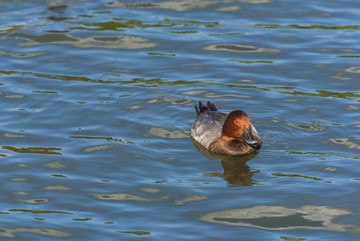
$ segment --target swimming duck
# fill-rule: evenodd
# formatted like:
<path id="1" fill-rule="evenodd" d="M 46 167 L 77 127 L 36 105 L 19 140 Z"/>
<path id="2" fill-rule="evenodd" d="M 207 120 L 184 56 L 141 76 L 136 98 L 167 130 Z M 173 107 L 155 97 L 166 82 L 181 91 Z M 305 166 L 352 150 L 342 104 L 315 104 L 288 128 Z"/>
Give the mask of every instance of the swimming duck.
<path id="1" fill-rule="evenodd" d="M 214 103 L 209 102 L 205 105 L 201 102 L 199 102 L 199 106 L 195 106 L 197 117 L 191 128 L 191 137 L 196 141 L 209 150 L 216 153 L 231 155 L 243 155 L 253 153 L 261 148 L 262 142 L 257 131 L 250 121 L 248 116 L 244 111 L 238 110 L 230 112 L 222 112 L 218 111 Z"/>

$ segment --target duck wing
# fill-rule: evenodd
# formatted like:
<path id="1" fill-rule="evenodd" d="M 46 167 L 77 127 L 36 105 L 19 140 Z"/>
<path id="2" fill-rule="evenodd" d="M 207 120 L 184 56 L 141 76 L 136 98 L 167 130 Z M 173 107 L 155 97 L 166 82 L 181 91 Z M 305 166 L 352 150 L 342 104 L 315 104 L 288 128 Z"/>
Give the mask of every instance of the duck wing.
<path id="1" fill-rule="evenodd" d="M 223 125 L 229 113 L 227 112 L 222 112 L 210 110 L 203 110 L 197 117 L 191 128 L 191 136 L 198 142 L 205 147 L 208 148 L 209 144 L 213 141 L 213 139 L 221 136 L 222 130 Z"/>

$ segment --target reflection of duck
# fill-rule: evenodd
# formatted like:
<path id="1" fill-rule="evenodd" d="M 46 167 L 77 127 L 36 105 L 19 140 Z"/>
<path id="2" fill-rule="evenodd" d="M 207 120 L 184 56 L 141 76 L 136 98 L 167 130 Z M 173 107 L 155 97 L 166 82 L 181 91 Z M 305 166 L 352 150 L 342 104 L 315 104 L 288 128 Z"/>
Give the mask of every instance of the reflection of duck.
<path id="1" fill-rule="evenodd" d="M 261 148 L 262 142 L 257 131 L 250 121 L 249 117 L 245 112 L 238 110 L 233 111 L 230 113 L 217 111 L 216 106 L 208 101 L 206 106 L 199 102 L 199 107 L 195 106 L 197 117 L 192 126 L 191 133 L 192 138 L 198 142 L 203 146 L 213 152 L 230 155 L 241 155 L 253 153 Z"/>
<path id="2" fill-rule="evenodd" d="M 211 152 L 207 149 L 194 140 L 193 139 L 193 143 L 198 151 L 202 153 L 207 157 L 211 159 L 222 159 L 222 166 L 225 172 L 221 173 L 206 173 L 205 175 L 207 176 L 224 178 L 230 185 L 239 186 L 250 186 L 256 182 L 256 181 L 252 179 L 253 175 L 258 171 L 251 170 L 246 162 L 253 158 L 257 154 L 255 153 L 250 155 L 242 156 L 232 156 Z"/>

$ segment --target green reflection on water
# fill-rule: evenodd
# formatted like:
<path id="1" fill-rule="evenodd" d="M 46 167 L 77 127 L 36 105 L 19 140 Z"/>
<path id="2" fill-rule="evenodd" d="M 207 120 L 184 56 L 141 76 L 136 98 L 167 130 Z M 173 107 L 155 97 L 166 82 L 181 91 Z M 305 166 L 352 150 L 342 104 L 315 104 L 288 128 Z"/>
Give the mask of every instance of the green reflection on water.
<path id="1" fill-rule="evenodd" d="M 167 180 L 161 180 L 157 181 L 152 182 L 158 184 L 161 183 L 166 183 L 169 181 Z"/>
<path id="2" fill-rule="evenodd" d="M 182 21 L 178 20 L 164 19 L 163 21 L 155 22 L 142 21 L 134 19 L 112 18 L 112 21 L 102 22 L 96 22 L 74 21 L 70 21 L 74 19 L 64 19 L 66 23 L 76 25 L 81 25 L 86 27 L 77 26 L 69 28 L 72 30 L 84 30 L 107 31 L 125 31 L 122 29 L 131 28 L 159 28 L 179 26 L 187 27 L 190 26 L 203 26 L 208 28 L 213 27 L 220 24 L 217 22 L 206 22 L 190 20 L 191 21 Z M 184 32 L 174 32 L 177 33 L 181 33 L 198 32 L 196 31 L 188 31 Z M 78 16 L 79 18 L 83 18 L 83 16 Z M 91 16 L 86 16 L 84 17 L 88 18 Z"/>
<path id="3" fill-rule="evenodd" d="M 176 56 L 175 54 L 171 54 L 157 53 L 147 53 L 148 55 L 153 56 L 167 56 L 171 57 Z"/>
<path id="4" fill-rule="evenodd" d="M 32 76 L 43 78 L 54 79 L 66 81 L 81 81 L 85 82 L 104 83 L 110 83 L 119 82 L 117 81 L 108 81 L 96 80 L 85 77 L 73 76 L 58 75 L 54 75 L 38 73 L 29 72 L 11 71 L 1 71 L 0 69 L 0 74 L 11 76 L 15 75 Z"/>
<path id="5" fill-rule="evenodd" d="M 23 212 L 37 214 L 66 214 L 73 215 L 73 213 L 61 211 L 44 210 L 38 210 L 22 209 L 9 209 L 9 211 L 14 212 Z"/>
<path id="6" fill-rule="evenodd" d="M 300 29 L 317 29 L 334 30 L 350 30 L 348 29 L 354 30 L 358 30 L 359 28 L 359 26 L 358 25 L 354 25 L 336 26 L 332 26 L 314 25 L 307 26 L 293 25 L 289 25 L 289 28 Z"/>
<path id="7" fill-rule="evenodd" d="M 360 156 L 358 155 L 354 155 L 345 153 L 327 152 L 309 152 L 291 151 L 285 151 L 285 153 L 300 155 L 313 155 L 328 156 L 345 157 L 347 158 L 360 159 Z"/>
<path id="8" fill-rule="evenodd" d="M 67 178 L 65 175 L 57 174 L 52 174 L 54 175 L 50 175 L 54 177 Z"/>
<path id="9" fill-rule="evenodd" d="M 191 34 L 198 33 L 198 31 L 165 31 L 169 33 L 180 34 Z"/>
<path id="10" fill-rule="evenodd" d="M 60 92 L 52 91 L 32 91 L 32 93 L 36 93 L 49 94 L 57 94 Z"/>
<path id="11" fill-rule="evenodd" d="M 272 64 L 275 62 L 271 61 L 260 61 L 262 60 L 258 61 L 251 61 L 237 60 L 231 59 L 227 61 L 229 61 L 242 63 L 247 64 Z"/>
<path id="12" fill-rule="evenodd" d="M 333 26 L 315 25 L 306 26 L 296 25 L 288 25 L 270 24 L 256 24 L 255 27 L 260 28 L 279 29 L 315 29 L 334 30 L 358 30 L 360 29 L 358 25 L 353 25 L 337 26 Z"/>
<path id="13" fill-rule="evenodd" d="M 99 23 L 95 22 L 77 22 L 65 21 L 68 22 L 66 23 L 83 25 L 89 27 L 94 27 L 96 28 L 76 27 L 72 27 L 69 29 L 76 30 L 87 30 L 106 31 L 125 31 L 120 28 L 131 28 L 138 27 L 142 26 L 142 25 L 141 21 L 135 20 L 127 20 L 129 21 L 121 22 L 116 21 L 102 22 Z"/>
<path id="14" fill-rule="evenodd" d="M 314 124 L 327 125 L 340 126 L 343 124 L 335 123 L 328 122 L 316 121 L 310 121 L 310 123 Z"/>
<path id="15" fill-rule="evenodd" d="M 279 90 L 295 90 L 291 92 L 289 91 L 279 91 L 276 93 L 289 95 L 302 96 L 327 97 L 348 99 L 349 100 L 354 100 L 360 103 L 360 94 L 357 92 L 338 92 L 322 90 L 314 90 L 318 93 L 310 93 L 296 90 L 298 87 L 286 86 L 277 86 L 261 87 L 254 85 L 247 85 L 231 84 L 217 83 L 213 80 L 179 80 L 171 81 L 163 79 L 157 78 L 154 79 L 136 78 L 121 80 L 114 80 L 92 79 L 87 77 L 79 76 L 55 75 L 40 73 L 27 72 L 15 71 L 10 71 L 0 70 L 0 74 L 11 76 L 18 75 L 52 79 L 67 81 L 76 81 L 96 83 L 105 84 L 112 84 L 116 83 L 121 84 L 133 84 L 134 86 L 145 87 L 156 87 L 160 85 L 165 85 L 169 86 L 178 85 L 192 85 L 197 84 L 219 86 L 229 88 L 234 88 L 255 89 L 264 91 Z M 117 75 L 114 76 L 118 77 Z"/>
<path id="16" fill-rule="evenodd" d="M 93 219 L 91 218 L 76 218 L 71 220 L 78 221 L 89 221 Z"/>
<path id="17" fill-rule="evenodd" d="M 322 181 L 328 183 L 329 183 L 331 182 L 324 181 L 323 181 L 324 180 L 320 178 L 307 176 L 299 174 L 290 174 L 276 173 L 272 173 L 273 176 L 282 177 L 300 177 L 313 180 L 318 181 Z"/>
<path id="18" fill-rule="evenodd" d="M 55 5 L 57 6 L 52 6 L 48 7 L 48 10 L 51 11 L 59 13 L 63 13 L 68 7 L 67 5 Z"/>
<path id="19" fill-rule="evenodd" d="M 26 25 L 13 25 L 11 26 L 3 26 L 0 28 L 0 32 L 11 32 L 21 30 L 21 29 L 26 27 Z"/>
<path id="20" fill-rule="evenodd" d="M 208 84 L 210 81 L 188 81 L 182 80 L 172 81 L 168 81 L 157 78 L 157 79 L 134 78 L 130 80 L 116 80 L 116 81 L 97 79 L 92 79 L 87 77 L 77 76 L 55 75 L 46 74 L 40 73 L 27 72 L 13 71 L 6 71 L 0 70 L 0 74 L 11 76 L 17 75 L 30 76 L 52 79 L 67 81 L 76 81 L 96 83 L 102 83 L 106 84 L 108 83 L 131 84 L 138 84 L 134 86 L 149 87 L 155 87 L 159 85 L 173 85 L 196 84 Z"/>
<path id="21" fill-rule="evenodd" d="M 113 31 L 124 31 L 123 28 L 160 28 L 178 26 L 185 26 L 183 27 L 192 26 L 196 26 L 213 27 L 219 24 L 218 22 L 211 22 L 191 21 L 193 20 L 187 21 L 182 21 L 167 19 L 162 20 L 164 21 L 154 22 L 150 22 L 142 21 L 134 19 L 112 18 L 113 21 L 101 22 L 95 22 L 73 21 L 65 21 L 66 23 L 71 24 L 81 25 L 86 27 L 82 27 L 78 26 L 76 27 L 72 27 L 69 29 L 85 30 L 108 31 L 108 30 Z M 86 18 L 90 18 L 87 15 Z M 198 31 L 193 31 L 196 32 Z"/>
<path id="22" fill-rule="evenodd" d="M 284 236 L 280 236 L 281 239 L 286 240 L 293 241 L 297 240 L 301 241 L 302 240 L 306 240 L 306 238 L 296 238 Z"/>
<path id="23" fill-rule="evenodd" d="M 341 98 L 345 99 L 354 100 L 358 102 L 360 102 L 360 100 L 355 99 L 358 98 L 360 98 L 360 95 L 355 92 L 343 92 L 341 93 L 337 92 L 320 90 L 316 90 L 317 93 L 309 93 L 300 91 L 286 92 L 280 92 L 278 93 L 284 94 L 288 94 L 298 96 L 307 96 L 326 97 Z"/>
<path id="24" fill-rule="evenodd" d="M 125 144 L 135 144 L 135 143 L 125 139 L 119 139 L 111 137 L 99 137 L 83 136 L 70 136 L 67 138 L 80 139 L 93 139 L 102 140 L 113 141 Z"/>
<path id="25" fill-rule="evenodd" d="M 184 80 L 168 81 L 160 79 L 150 79 L 138 78 L 134 78 L 128 81 L 122 81 L 122 83 L 127 84 L 132 84 L 137 83 L 136 87 L 137 86 L 148 87 L 155 87 L 159 85 L 177 85 L 196 84 L 201 84 L 208 83 L 208 81 L 188 81 Z M 138 84 L 138 83 L 142 83 L 143 84 Z"/>
<path id="26" fill-rule="evenodd" d="M 2 146 L 1 149 L 9 150 L 14 152 L 21 153 L 29 153 L 44 154 L 48 154 L 63 155 L 59 152 L 55 152 L 55 150 L 62 150 L 61 148 L 51 147 L 34 147 L 22 148 L 18 148 L 10 146 Z"/>
<path id="27" fill-rule="evenodd" d="M 132 234 L 139 235 L 150 235 L 151 233 L 150 232 L 142 231 L 119 231 L 117 232 L 124 233 Z"/>
<path id="28" fill-rule="evenodd" d="M 246 33 L 227 33 L 225 34 L 209 34 L 209 36 L 230 36 L 239 35 L 243 35 Z"/>
<path id="29" fill-rule="evenodd" d="M 0 29 L 0 33 L 7 32 L 13 32 L 21 30 L 25 28 L 29 28 L 29 25 L 13 25 L 9 26 L 1 26 Z M 38 25 L 30 26 L 34 28 L 37 27 L 42 27 L 47 25 L 43 24 L 39 25 L 41 24 Z"/>
<path id="30" fill-rule="evenodd" d="M 164 19 L 165 22 L 179 23 L 184 26 L 201 26 L 210 27 L 214 27 L 220 24 L 217 21 L 211 22 L 198 21 L 192 20 L 178 20 Z"/>
<path id="31" fill-rule="evenodd" d="M 360 56 L 349 56 L 351 55 L 347 56 L 346 55 L 344 56 L 337 56 L 335 57 L 342 58 L 360 58 Z"/>
<path id="32" fill-rule="evenodd" d="M 290 89 L 288 90 L 296 89 L 296 87 L 279 86 L 262 88 L 263 87 L 259 87 L 252 85 L 242 85 L 228 84 L 216 83 L 212 80 L 203 80 L 205 81 L 195 80 L 191 81 L 185 80 L 181 80 L 169 81 L 158 78 L 154 79 L 137 78 L 133 78 L 129 80 L 118 80 L 114 81 L 106 80 L 99 80 L 93 79 L 86 77 L 76 76 L 54 75 L 39 73 L 28 72 L 12 71 L 4 71 L 0 70 L 0 74 L 11 76 L 15 75 L 32 76 L 43 78 L 55 79 L 59 80 L 68 81 L 76 81 L 98 83 L 108 83 L 131 84 L 135 84 L 135 86 L 146 87 L 156 87 L 159 85 L 166 85 L 170 86 L 177 85 L 185 85 L 200 84 L 213 85 L 231 88 L 249 88 L 258 89 L 262 90 L 267 91 L 278 89 Z"/>

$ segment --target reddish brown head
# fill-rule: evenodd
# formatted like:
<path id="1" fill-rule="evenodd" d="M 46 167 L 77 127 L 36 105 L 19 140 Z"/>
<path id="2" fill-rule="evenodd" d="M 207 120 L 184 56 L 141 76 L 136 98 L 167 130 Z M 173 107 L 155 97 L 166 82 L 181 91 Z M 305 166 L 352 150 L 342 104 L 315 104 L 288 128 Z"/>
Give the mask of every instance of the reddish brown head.
<path id="1" fill-rule="evenodd" d="M 227 138 L 235 139 L 239 139 L 243 132 L 245 127 L 250 130 L 250 120 L 247 114 L 244 112 L 240 110 L 235 110 L 230 113 L 224 123 L 222 131 L 222 137 Z"/>
<path id="2" fill-rule="evenodd" d="M 239 110 L 235 110 L 230 113 L 225 121 L 223 126 L 221 138 L 225 141 L 230 141 L 236 139 L 240 140 L 240 139 L 244 140 L 247 144 L 254 148 L 258 149 L 262 146 L 261 145 L 254 137 L 252 133 L 252 129 L 250 120 L 247 114 L 243 111 Z"/>

